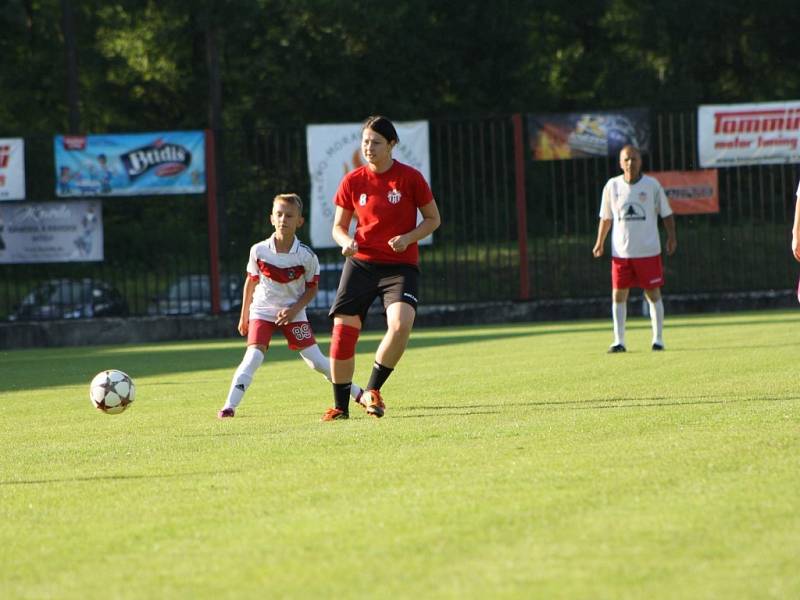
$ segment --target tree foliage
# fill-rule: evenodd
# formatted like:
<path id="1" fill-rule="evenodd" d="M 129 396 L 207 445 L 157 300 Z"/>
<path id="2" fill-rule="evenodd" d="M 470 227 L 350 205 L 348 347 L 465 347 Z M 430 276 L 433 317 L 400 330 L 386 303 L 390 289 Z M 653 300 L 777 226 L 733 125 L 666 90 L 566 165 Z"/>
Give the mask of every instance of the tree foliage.
<path id="1" fill-rule="evenodd" d="M 792 0 L 757 3 L 746 0 L 707 3 L 684 0 L 614 0 L 457 2 L 428 0 L 381 3 L 370 0 L 117 0 L 70 0 L 76 21 L 81 129 L 86 132 L 201 127 L 209 124 L 208 39 L 215 40 L 220 69 L 222 124 L 228 128 L 253 128 L 270 124 L 353 120 L 378 111 L 399 119 L 636 106 L 683 108 L 700 103 L 792 99 L 800 97 L 800 76 L 789 47 L 800 21 Z M 65 131 L 67 114 L 64 36 L 61 29 L 62 0 L 7 0 L 0 14 L 0 91 L 0 134 Z"/>

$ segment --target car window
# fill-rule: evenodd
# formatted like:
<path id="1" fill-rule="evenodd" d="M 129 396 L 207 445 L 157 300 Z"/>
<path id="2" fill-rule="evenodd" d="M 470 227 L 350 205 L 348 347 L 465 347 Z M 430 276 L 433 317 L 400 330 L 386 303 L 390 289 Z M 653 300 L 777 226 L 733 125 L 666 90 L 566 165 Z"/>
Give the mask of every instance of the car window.
<path id="1" fill-rule="evenodd" d="M 193 298 L 205 298 L 210 295 L 207 280 L 193 278 L 189 279 L 183 279 L 170 287 L 168 294 L 169 299 L 174 300 Z"/>

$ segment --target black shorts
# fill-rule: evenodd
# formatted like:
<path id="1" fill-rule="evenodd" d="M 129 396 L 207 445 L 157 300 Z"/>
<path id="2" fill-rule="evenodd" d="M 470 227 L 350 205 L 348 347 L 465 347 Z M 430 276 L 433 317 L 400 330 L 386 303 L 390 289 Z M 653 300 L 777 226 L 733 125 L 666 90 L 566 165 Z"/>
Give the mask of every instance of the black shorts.
<path id="1" fill-rule="evenodd" d="M 376 297 L 381 297 L 384 309 L 395 302 L 404 302 L 416 310 L 418 301 L 419 270 L 417 266 L 408 264 L 386 264 L 372 263 L 348 257 L 344 266 L 335 299 L 329 313 L 331 318 L 337 315 L 359 316 L 363 324 L 368 310 Z"/>

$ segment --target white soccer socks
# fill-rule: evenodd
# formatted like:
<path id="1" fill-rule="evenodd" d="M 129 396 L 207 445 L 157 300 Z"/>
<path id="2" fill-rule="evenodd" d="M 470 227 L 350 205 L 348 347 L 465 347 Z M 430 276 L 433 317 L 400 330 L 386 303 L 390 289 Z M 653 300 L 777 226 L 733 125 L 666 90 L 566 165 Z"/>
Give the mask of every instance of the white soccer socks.
<path id="1" fill-rule="evenodd" d="M 307 365 L 312 369 L 320 373 L 329 381 L 331 381 L 330 370 L 330 359 L 322 353 L 318 345 L 315 344 L 311 346 L 300 350 L 300 356 Z M 351 386 L 350 396 L 355 400 L 363 389 L 353 383 Z"/>
<path id="2" fill-rule="evenodd" d="M 246 351 L 242 361 L 234 374 L 228 396 L 224 408 L 235 408 L 239 405 L 246 390 L 252 381 L 253 375 L 262 363 L 264 359 L 264 354 L 256 346 L 249 346 Z"/>
<path id="3" fill-rule="evenodd" d="M 627 302 L 620 302 L 622 303 L 613 302 L 612 305 L 613 330 L 614 334 L 614 341 L 613 345 L 625 345 L 625 331 L 627 311 Z"/>
<path id="4" fill-rule="evenodd" d="M 663 346 L 663 337 L 664 309 L 663 300 L 660 299 L 656 302 L 652 302 L 648 300 L 651 323 L 652 329 L 653 339 L 652 343 Z"/>

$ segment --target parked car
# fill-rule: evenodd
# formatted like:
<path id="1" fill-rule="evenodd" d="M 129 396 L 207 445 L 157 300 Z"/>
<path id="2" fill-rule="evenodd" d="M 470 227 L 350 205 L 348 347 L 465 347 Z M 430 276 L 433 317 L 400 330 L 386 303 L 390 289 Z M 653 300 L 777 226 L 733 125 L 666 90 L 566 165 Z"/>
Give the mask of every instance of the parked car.
<path id="1" fill-rule="evenodd" d="M 124 316 L 128 314 L 128 305 L 122 294 L 105 282 L 88 278 L 80 279 L 59 278 L 45 281 L 27 294 L 8 318 L 12 321 L 25 320 L 44 320 L 86 318 L 108 316 Z"/>
<path id="2" fill-rule="evenodd" d="M 153 299 L 148 308 L 148 315 L 188 315 L 209 314 L 211 310 L 211 299 L 209 278 L 208 274 L 191 274 L 182 276 L 171 283 L 163 295 Z M 241 306 L 244 276 L 238 276 L 228 274 L 220 276 L 220 312 L 240 311 Z"/>

